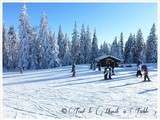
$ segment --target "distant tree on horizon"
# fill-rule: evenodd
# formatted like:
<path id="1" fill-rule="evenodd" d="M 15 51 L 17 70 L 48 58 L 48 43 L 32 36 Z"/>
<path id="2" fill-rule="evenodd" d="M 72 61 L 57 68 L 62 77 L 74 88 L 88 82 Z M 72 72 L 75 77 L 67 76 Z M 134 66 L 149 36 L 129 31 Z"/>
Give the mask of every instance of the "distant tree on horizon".
<path id="1" fill-rule="evenodd" d="M 92 42 L 91 53 L 91 61 L 94 62 L 95 62 L 95 58 L 99 57 L 98 56 L 98 50 L 99 52 L 98 46 L 98 42 L 96 34 L 96 30 L 94 30 Z"/>
<path id="2" fill-rule="evenodd" d="M 156 63 L 157 61 L 157 43 L 156 28 L 154 23 L 150 31 L 150 33 L 147 39 L 146 46 L 146 61 L 149 63 Z"/>

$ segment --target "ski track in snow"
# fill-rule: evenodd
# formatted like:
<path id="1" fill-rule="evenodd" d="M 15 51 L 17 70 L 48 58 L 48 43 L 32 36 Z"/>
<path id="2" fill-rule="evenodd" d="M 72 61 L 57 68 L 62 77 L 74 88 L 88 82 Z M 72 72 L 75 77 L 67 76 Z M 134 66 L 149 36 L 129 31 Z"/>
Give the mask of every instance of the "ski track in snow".
<path id="1" fill-rule="evenodd" d="M 157 70 L 155 65 L 149 67 L 149 75 L 152 81 L 153 82 L 141 82 L 143 78 L 135 78 L 136 71 L 136 67 L 126 68 L 116 68 L 115 71 L 116 75 L 112 77 L 112 80 L 103 80 L 103 69 L 101 72 L 96 70 L 97 71 L 89 70 L 89 65 L 76 65 L 76 77 L 71 77 L 71 66 L 61 67 L 53 69 L 32 71 L 26 71 L 22 74 L 15 72 L 9 72 L 3 74 L 4 98 L 3 100 L 4 104 L 4 117 L 7 118 L 65 118 L 157 118 L 156 114 L 157 104 L 157 89 L 156 85 L 157 79 Z M 118 113 L 107 114 L 104 110 L 109 106 L 113 109 L 116 105 L 119 109 Z M 144 107 L 148 107 L 148 113 L 137 113 L 137 107 L 143 108 Z M 79 112 L 75 112 L 75 108 L 78 108 Z M 89 112 L 90 107 L 94 108 Z M 61 110 L 67 110 L 64 112 Z"/>

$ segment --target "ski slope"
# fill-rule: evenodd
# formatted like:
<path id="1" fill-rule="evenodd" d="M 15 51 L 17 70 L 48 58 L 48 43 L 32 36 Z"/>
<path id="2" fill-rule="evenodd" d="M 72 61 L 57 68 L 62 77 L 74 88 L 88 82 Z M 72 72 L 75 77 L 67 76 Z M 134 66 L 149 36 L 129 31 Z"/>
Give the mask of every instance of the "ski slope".
<path id="1" fill-rule="evenodd" d="M 71 77 L 71 66 L 59 67 L 59 68 L 43 70 L 31 71 L 25 71 L 22 75 L 18 72 L 13 72 L 3 73 L 4 99 L 3 101 L 4 105 L 4 118 L 21 118 L 32 119 L 39 118 L 37 119 L 54 118 L 66 118 L 70 119 L 71 118 L 75 119 L 80 118 L 99 118 L 103 119 L 114 118 L 147 118 L 156 119 L 157 117 L 156 111 L 157 107 L 157 89 L 156 84 L 157 78 L 157 70 L 156 65 L 150 63 L 149 68 L 149 76 L 153 82 L 141 82 L 143 78 L 135 78 L 136 71 L 136 67 L 132 67 L 116 68 L 115 71 L 116 76 L 112 76 L 113 80 L 103 80 L 103 71 L 94 71 L 89 69 L 89 65 L 76 65 L 76 77 Z"/>

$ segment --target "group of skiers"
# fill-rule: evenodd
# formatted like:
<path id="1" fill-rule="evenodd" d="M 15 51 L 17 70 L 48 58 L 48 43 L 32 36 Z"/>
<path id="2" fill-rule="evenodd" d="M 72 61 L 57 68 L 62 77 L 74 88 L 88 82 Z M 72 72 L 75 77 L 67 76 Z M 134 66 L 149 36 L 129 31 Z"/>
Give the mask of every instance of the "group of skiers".
<path id="1" fill-rule="evenodd" d="M 136 77 L 140 77 L 138 76 L 142 77 L 142 71 L 144 76 L 144 81 L 143 82 L 147 81 L 151 81 L 148 75 L 148 69 L 146 65 L 141 65 L 141 62 L 138 62 L 137 65 L 137 70 Z M 105 80 L 109 80 L 113 78 L 110 77 L 113 75 L 115 75 L 114 70 L 115 64 L 113 63 L 107 63 L 106 67 L 104 69 L 104 78 Z M 72 66 L 72 71 L 71 69 L 72 75 L 72 77 L 75 77 L 76 72 L 75 67 L 75 63 L 73 63 Z M 101 66 L 99 62 L 97 65 L 98 66 L 98 70 L 101 71 Z M 23 68 L 19 67 L 20 74 L 21 73 L 23 73 Z"/>
<path id="2" fill-rule="evenodd" d="M 139 77 L 139 76 L 142 77 L 142 71 L 144 76 L 144 81 L 143 82 L 147 81 L 151 81 L 148 75 L 148 69 L 146 65 L 141 65 L 141 62 L 138 62 L 137 65 L 137 72 L 136 76 Z M 104 71 L 104 79 L 107 80 L 112 79 L 111 76 L 114 75 L 115 75 L 114 72 L 114 66 L 115 68 L 114 64 L 108 63 L 105 68 Z"/>
<path id="3" fill-rule="evenodd" d="M 142 73 L 143 71 L 144 78 L 144 82 L 147 81 L 151 81 L 148 75 L 148 69 L 146 65 L 141 65 L 141 62 L 138 62 L 137 65 L 137 70 L 136 77 L 140 77 L 138 76 L 142 77 Z M 114 63 L 108 63 L 104 69 L 104 78 L 105 80 L 109 80 L 112 79 L 111 76 L 116 74 L 114 72 L 114 67 L 115 67 Z M 71 69 L 72 75 L 72 77 L 75 77 L 76 72 L 75 67 L 75 63 L 73 63 L 72 66 L 72 71 Z M 101 71 L 101 67 L 99 62 L 97 65 L 98 66 L 98 70 Z M 20 68 L 19 69 L 20 73 L 23 73 L 23 68 L 18 67 Z"/>
<path id="4" fill-rule="evenodd" d="M 144 79 L 144 83 L 146 81 L 150 81 L 150 79 L 148 75 L 148 69 L 146 65 L 141 65 L 141 62 L 138 62 L 137 65 L 137 71 L 136 76 L 139 77 L 139 76 L 142 77 L 142 73 L 143 71 Z M 114 71 L 115 65 L 114 63 L 107 63 L 106 67 L 104 69 L 104 78 L 105 80 L 109 80 L 113 78 L 110 76 L 115 75 Z M 73 62 L 72 67 L 71 73 L 72 71 L 72 77 L 75 77 L 76 70 L 75 69 L 75 62 L 74 64 Z M 99 71 L 101 71 L 101 67 L 99 62 L 97 65 Z"/>

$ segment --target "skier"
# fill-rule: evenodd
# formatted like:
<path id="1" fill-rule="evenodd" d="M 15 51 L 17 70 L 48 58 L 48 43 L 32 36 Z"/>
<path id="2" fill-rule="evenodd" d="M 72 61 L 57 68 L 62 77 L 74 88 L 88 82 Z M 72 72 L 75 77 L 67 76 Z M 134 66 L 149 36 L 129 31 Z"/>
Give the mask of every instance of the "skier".
<path id="1" fill-rule="evenodd" d="M 93 69 L 93 60 L 90 65 L 90 69 Z"/>
<path id="2" fill-rule="evenodd" d="M 100 72 L 101 70 L 101 64 L 99 62 L 97 63 L 98 69 Z"/>
<path id="3" fill-rule="evenodd" d="M 141 63 L 139 61 L 137 64 L 137 74 L 136 75 L 137 77 L 140 76 L 142 77 L 141 68 Z"/>
<path id="4" fill-rule="evenodd" d="M 90 68 L 91 69 L 92 69 L 92 65 L 93 66 L 91 61 Z"/>
<path id="5" fill-rule="evenodd" d="M 144 73 L 144 81 L 143 82 L 147 81 L 145 80 L 148 79 L 148 82 L 151 81 L 148 75 L 148 69 L 146 65 L 144 65 L 143 64 L 142 69 Z"/>
<path id="6" fill-rule="evenodd" d="M 21 74 L 23 73 L 23 68 L 22 67 L 18 67 Z"/>
<path id="7" fill-rule="evenodd" d="M 112 79 L 111 76 L 111 66 L 109 65 L 108 64 L 104 71 L 104 78 L 105 80 Z"/>
<path id="8" fill-rule="evenodd" d="M 75 77 L 75 64 L 73 62 L 72 67 L 72 77 Z"/>
<path id="9" fill-rule="evenodd" d="M 115 75 L 114 71 L 114 67 L 115 67 L 114 63 L 112 62 L 111 66 L 112 70 L 112 75 Z"/>
<path id="10" fill-rule="evenodd" d="M 93 70 L 96 70 L 96 64 L 94 59 L 93 66 Z"/>
<path id="11" fill-rule="evenodd" d="M 75 66 L 73 61 L 72 66 L 71 72 L 73 72 Z"/>

